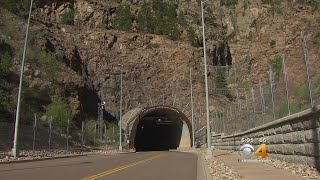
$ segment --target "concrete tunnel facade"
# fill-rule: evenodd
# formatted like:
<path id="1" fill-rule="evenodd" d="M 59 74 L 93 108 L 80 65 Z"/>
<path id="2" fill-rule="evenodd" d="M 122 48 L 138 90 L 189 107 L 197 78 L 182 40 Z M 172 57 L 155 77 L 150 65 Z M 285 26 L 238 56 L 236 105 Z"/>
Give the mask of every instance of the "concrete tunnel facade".
<path id="1" fill-rule="evenodd" d="M 186 115 L 182 112 L 174 107 L 166 106 L 153 106 L 155 107 L 143 108 L 145 109 L 139 108 L 133 109 L 126 113 L 123 117 L 123 121 L 122 125 L 123 129 L 127 132 L 128 136 L 128 142 L 129 148 L 134 148 L 138 151 L 151 151 L 158 150 L 181 149 L 188 149 L 192 147 L 192 125 L 190 121 Z"/>

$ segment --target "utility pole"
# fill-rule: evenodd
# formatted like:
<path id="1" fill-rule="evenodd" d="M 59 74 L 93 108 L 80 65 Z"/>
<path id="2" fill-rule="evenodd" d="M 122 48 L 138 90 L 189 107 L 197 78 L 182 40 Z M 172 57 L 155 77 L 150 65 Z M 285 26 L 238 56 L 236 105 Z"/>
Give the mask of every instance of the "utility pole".
<path id="1" fill-rule="evenodd" d="M 23 55 L 21 66 L 20 77 L 19 85 L 18 98 L 16 110 L 15 128 L 14 137 L 14 141 L 12 150 L 11 155 L 12 155 L 16 158 L 18 155 L 18 138 L 19 120 L 20 104 L 21 98 L 22 84 L 24 71 L 24 67 L 26 52 L 27 43 L 30 24 L 31 14 L 32 10 L 33 0 L 31 0 L 30 3 L 29 14 L 27 26 L 27 30 L 26 30 L 24 46 Z"/>
<path id="2" fill-rule="evenodd" d="M 123 92 L 122 88 L 123 82 L 122 72 L 123 66 L 122 64 L 118 64 L 118 67 L 119 65 L 121 69 L 120 70 L 121 75 L 120 76 L 120 89 L 121 87 L 120 94 L 120 116 L 119 120 L 120 118 L 119 123 L 119 151 L 122 151 L 122 98 Z"/>
<path id="3" fill-rule="evenodd" d="M 210 130 L 209 113 L 209 102 L 208 85 L 207 69 L 206 56 L 206 45 L 204 20 L 204 2 L 205 1 L 201 0 L 201 4 L 202 20 L 203 38 L 204 59 L 205 73 L 205 77 L 206 95 L 206 109 L 207 127 L 207 153 L 208 155 L 212 155 L 211 144 L 211 135 Z"/>

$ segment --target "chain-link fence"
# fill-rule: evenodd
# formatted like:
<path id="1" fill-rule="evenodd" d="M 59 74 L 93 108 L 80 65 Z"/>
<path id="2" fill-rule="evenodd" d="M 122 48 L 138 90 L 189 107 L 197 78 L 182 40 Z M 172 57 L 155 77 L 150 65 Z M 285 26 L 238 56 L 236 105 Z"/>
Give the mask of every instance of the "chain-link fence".
<path id="1" fill-rule="evenodd" d="M 320 104 L 320 67 L 319 52 L 313 49 L 312 57 L 309 57 L 308 45 L 311 46 L 305 39 L 303 31 L 301 34 L 301 57 L 294 57 L 295 62 L 291 62 L 292 56 L 284 54 L 269 61 L 269 67 L 263 74 L 252 74 L 252 65 L 248 64 L 244 64 L 240 66 L 216 66 L 210 69 L 215 78 L 214 82 L 209 86 L 211 95 L 210 104 L 215 106 L 220 105 L 211 111 L 210 117 L 213 125 L 212 130 L 217 133 L 231 134 L 244 131 L 267 123 L 302 111 L 311 108 Z M 263 78 L 256 77 L 258 75 Z"/>
<path id="2" fill-rule="evenodd" d="M 90 147 L 99 147 L 103 146 L 108 149 L 114 149 L 118 146 L 119 138 L 119 129 L 117 124 L 109 123 L 107 124 L 103 123 L 102 131 L 98 131 L 99 128 L 97 120 L 82 122 L 80 126 L 73 125 L 70 121 L 66 120 L 68 126 L 62 127 L 55 124 L 53 118 L 50 117 L 45 121 L 41 119 L 35 113 L 34 117 L 33 124 L 25 124 L 21 123 L 19 126 L 19 136 L 18 138 L 19 150 L 31 150 L 35 151 L 42 150 L 79 150 Z M 0 151 L 9 152 L 13 146 L 14 127 L 14 123 L 4 122 L 0 122 Z"/>

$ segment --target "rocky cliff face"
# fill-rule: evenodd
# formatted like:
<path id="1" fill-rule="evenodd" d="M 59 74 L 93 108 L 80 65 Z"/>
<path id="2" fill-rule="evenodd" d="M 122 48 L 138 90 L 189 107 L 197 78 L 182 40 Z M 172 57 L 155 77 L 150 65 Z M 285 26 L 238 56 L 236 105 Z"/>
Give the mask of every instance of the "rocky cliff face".
<path id="1" fill-rule="evenodd" d="M 186 30 L 181 29 L 182 39 L 178 41 L 173 41 L 163 36 L 138 33 L 134 25 L 131 33 L 113 30 L 112 19 L 116 16 L 116 12 L 119 2 L 115 1 L 70 0 L 66 1 L 51 2 L 37 7 L 33 13 L 32 32 L 36 46 L 58 57 L 65 66 L 65 72 L 59 74 L 55 83 L 44 81 L 36 75 L 37 69 L 27 62 L 27 71 L 31 71 L 27 79 L 29 86 L 47 92 L 51 98 L 60 97 L 66 98 L 69 105 L 80 119 L 94 118 L 99 100 L 105 100 L 107 104 L 105 108 L 113 117 L 117 117 L 120 97 L 120 68 L 119 64 L 123 64 L 124 112 L 139 106 L 150 106 L 164 103 L 184 109 L 189 101 L 189 69 L 193 68 L 193 78 L 197 105 L 204 98 L 204 86 L 202 48 L 193 47 L 186 40 Z M 285 53 L 288 61 L 288 70 L 290 78 L 297 81 L 290 86 L 298 85 L 305 82 L 303 63 L 303 52 L 300 37 L 300 30 L 305 30 L 312 71 L 317 73 L 320 66 L 318 45 L 314 40 L 318 31 L 320 15 L 319 11 L 305 5 L 293 5 L 291 1 L 283 2 L 278 10 L 275 6 L 256 1 L 241 0 L 231 6 L 222 6 L 220 1 L 209 1 L 205 8 L 206 23 L 207 49 L 209 64 L 209 86 L 214 87 L 216 74 L 211 67 L 218 65 L 232 65 L 237 67 L 238 80 L 227 79 L 227 87 L 240 87 L 244 85 L 257 85 L 260 79 L 263 83 L 268 83 L 268 76 L 267 71 L 271 61 Z M 177 11 L 183 11 L 188 24 L 195 29 L 197 36 L 201 39 L 200 3 L 194 0 L 188 1 L 174 1 Z M 74 11 L 74 25 L 60 25 L 61 15 L 70 10 Z M 135 18 L 144 1 L 126 1 L 131 6 L 131 10 Z M 22 48 L 23 36 L 21 34 L 11 39 L 6 36 L 1 38 L 12 43 L 19 42 L 17 47 Z M 211 100 L 211 109 L 218 109 L 223 106 L 223 101 L 231 101 L 233 100 L 220 97 L 220 101 Z M 283 80 L 282 74 L 280 75 L 280 84 Z M 213 16 L 215 21 L 209 21 Z M 4 28 L 9 26 L 5 23 Z"/>

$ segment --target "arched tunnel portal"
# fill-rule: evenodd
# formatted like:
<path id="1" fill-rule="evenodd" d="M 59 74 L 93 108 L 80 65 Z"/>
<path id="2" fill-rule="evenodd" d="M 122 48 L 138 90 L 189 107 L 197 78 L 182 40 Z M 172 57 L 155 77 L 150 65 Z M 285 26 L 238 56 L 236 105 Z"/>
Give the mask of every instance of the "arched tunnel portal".
<path id="1" fill-rule="evenodd" d="M 190 121 L 184 113 L 177 109 L 169 106 L 154 106 L 146 109 L 142 109 L 132 118 L 127 123 L 127 128 L 126 128 L 129 132 L 129 147 L 134 148 L 138 151 L 151 151 L 158 150 L 181 149 L 190 148 L 192 145 L 192 126 Z"/>

